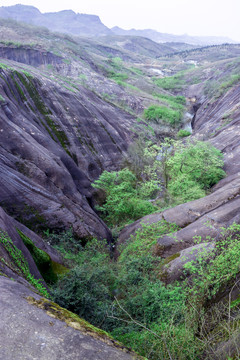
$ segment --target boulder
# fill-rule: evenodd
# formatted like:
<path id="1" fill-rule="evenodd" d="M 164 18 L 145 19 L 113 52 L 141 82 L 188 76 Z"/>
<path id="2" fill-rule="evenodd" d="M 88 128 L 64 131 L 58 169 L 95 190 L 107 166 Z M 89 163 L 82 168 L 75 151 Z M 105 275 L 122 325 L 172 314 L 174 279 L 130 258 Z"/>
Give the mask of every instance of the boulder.
<path id="1" fill-rule="evenodd" d="M 179 280 L 185 277 L 189 274 L 185 268 L 185 266 L 187 263 L 196 261 L 199 257 L 203 258 L 210 254 L 210 253 L 214 248 L 214 243 L 203 243 L 194 245 L 175 254 L 165 259 L 165 264 L 162 268 L 162 280 L 166 283 L 171 283 L 175 281 Z"/>

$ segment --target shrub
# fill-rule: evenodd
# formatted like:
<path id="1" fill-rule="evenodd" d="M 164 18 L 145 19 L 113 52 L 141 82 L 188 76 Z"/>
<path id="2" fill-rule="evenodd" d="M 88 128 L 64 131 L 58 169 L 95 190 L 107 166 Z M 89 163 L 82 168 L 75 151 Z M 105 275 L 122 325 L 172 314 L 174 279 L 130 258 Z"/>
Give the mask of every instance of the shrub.
<path id="1" fill-rule="evenodd" d="M 169 171 L 169 175 L 173 183 L 180 176 L 184 182 L 184 174 L 187 182 L 190 180 L 196 182 L 202 189 L 207 190 L 225 176 L 225 173 L 222 168 L 224 164 L 223 160 L 223 156 L 221 152 L 209 143 L 198 141 L 193 142 L 189 142 L 185 145 L 181 143 L 176 143 L 173 156 L 169 157 L 167 164 Z"/>
<path id="2" fill-rule="evenodd" d="M 181 129 L 180 129 L 177 134 L 177 137 L 182 138 L 182 137 L 186 137 L 191 135 L 191 132 L 187 130 Z"/>
<path id="3" fill-rule="evenodd" d="M 182 74 L 177 74 L 175 75 L 170 77 L 166 77 L 158 79 L 155 80 L 156 85 L 166 90 L 175 90 L 177 91 L 182 90 L 183 87 L 185 83 L 183 79 L 183 78 Z"/>
<path id="4" fill-rule="evenodd" d="M 106 197 L 106 201 L 102 206 L 98 206 L 97 209 L 101 211 L 109 225 L 118 225 L 124 222 L 137 220 L 139 218 L 158 210 L 153 204 L 146 200 L 142 199 L 141 195 L 138 191 L 137 185 L 138 185 L 136 176 L 128 169 L 124 169 L 118 172 L 110 172 L 104 171 L 99 178 L 93 183 L 93 187 L 104 190 Z"/>
<path id="5" fill-rule="evenodd" d="M 151 105 L 149 108 L 144 110 L 144 115 L 147 120 L 155 122 L 159 124 L 161 123 L 170 125 L 171 126 L 175 126 L 179 124 L 181 122 L 182 114 L 180 111 L 171 109 L 165 106 Z"/>

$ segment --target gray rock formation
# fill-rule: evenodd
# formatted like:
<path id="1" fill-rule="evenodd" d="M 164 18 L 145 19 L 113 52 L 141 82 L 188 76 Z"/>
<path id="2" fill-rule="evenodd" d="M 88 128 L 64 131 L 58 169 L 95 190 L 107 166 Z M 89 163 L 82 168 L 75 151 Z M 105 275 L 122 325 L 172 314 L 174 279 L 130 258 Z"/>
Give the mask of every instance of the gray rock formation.
<path id="1" fill-rule="evenodd" d="M 0 104 L 0 139 L 1 143 L 0 176 L 0 204 L 8 213 L 27 225 L 39 230 L 49 228 L 59 231 L 72 227 L 75 233 L 80 239 L 93 236 L 110 239 L 110 234 L 107 228 L 92 209 L 93 203 L 93 189 L 90 182 L 97 178 L 103 169 L 114 170 L 119 162 L 131 138 L 130 127 L 134 118 L 123 111 L 112 106 L 102 100 L 92 92 L 80 87 L 77 96 L 69 91 L 61 89 L 58 84 L 40 77 L 37 79 L 21 71 L 5 70 L 1 69 L 1 95 L 3 99 Z"/>
<path id="2" fill-rule="evenodd" d="M 0 276 L 0 306 L 1 310 L 0 329 L 0 359 L 9 360 L 28 360 L 32 359 L 45 360 L 55 360 L 59 359 L 70 360 L 133 360 L 142 359 L 131 351 L 115 341 L 103 331 L 95 328 L 71 313 L 51 302 L 43 299 L 26 286 L 10 279 Z"/>
<path id="3" fill-rule="evenodd" d="M 194 262 L 200 257 L 204 258 L 212 251 L 214 247 L 214 243 L 201 243 L 188 248 L 179 252 L 168 258 L 166 258 L 165 263 L 161 270 L 162 273 L 161 278 L 167 283 L 171 283 L 184 277 L 188 274 L 188 272 L 185 267 L 186 264 L 190 262 Z"/>
<path id="4" fill-rule="evenodd" d="M 37 235 L 32 231 L 25 226 L 6 214 L 1 207 L 0 209 L 0 230 L 9 236 L 13 243 L 15 247 L 21 251 L 25 260 L 26 260 L 31 274 L 33 275 L 35 279 L 40 279 L 45 286 L 46 286 L 40 273 L 34 261 L 30 252 L 24 243 L 18 231 L 20 230 L 24 235 L 28 237 L 37 248 L 40 249 L 49 255 L 50 259 L 56 263 L 62 264 L 62 257 L 49 245 L 45 242 Z M 18 265 L 13 257 L 9 252 L 4 244 L 0 240 L 0 254 L 1 258 L 0 265 L 0 271 L 9 277 L 22 281 L 23 281 L 21 271 L 16 271 L 18 270 Z"/>

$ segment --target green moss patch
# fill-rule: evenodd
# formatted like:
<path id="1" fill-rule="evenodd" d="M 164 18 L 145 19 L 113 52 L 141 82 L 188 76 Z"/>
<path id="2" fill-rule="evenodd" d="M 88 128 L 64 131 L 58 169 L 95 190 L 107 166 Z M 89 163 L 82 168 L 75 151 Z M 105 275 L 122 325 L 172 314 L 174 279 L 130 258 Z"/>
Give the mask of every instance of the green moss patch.
<path id="1" fill-rule="evenodd" d="M 169 263 L 175 259 L 179 257 L 180 257 L 180 253 L 175 253 L 177 254 L 174 254 L 170 256 L 164 260 L 164 265 L 168 264 Z"/>
<path id="2" fill-rule="evenodd" d="M 7 261 L 3 258 L 0 259 L 1 263 L 2 262 L 7 266 L 13 271 L 18 274 L 18 275 L 23 277 L 38 290 L 38 292 L 44 296 L 48 297 L 49 295 L 47 291 L 42 284 L 40 280 L 35 279 L 33 275 L 30 272 L 28 264 L 21 251 L 15 246 L 10 238 L 7 233 L 3 232 L 0 228 L 0 244 L 5 250 L 8 254 L 10 259 L 11 260 Z"/>
<path id="3" fill-rule="evenodd" d="M 103 330 L 97 328 L 86 321 L 80 318 L 75 314 L 61 307 L 55 303 L 46 299 L 42 298 L 38 300 L 32 297 L 26 297 L 28 303 L 34 305 L 43 310 L 51 317 L 65 322 L 69 326 L 84 333 L 84 334 L 89 335 L 96 339 L 100 340 L 109 345 L 118 348 L 127 353 L 131 353 L 134 357 L 136 359 L 142 360 L 147 359 L 140 356 L 131 351 L 131 349 L 126 347 L 119 342 L 113 339 L 113 337 Z"/>
<path id="4" fill-rule="evenodd" d="M 50 257 L 46 252 L 42 250 L 37 247 L 36 246 L 31 239 L 18 229 L 17 230 L 18 232 L 25 245 L 28 249 L 33 257 L 34 261 L 38 268 L 45 281 L 49 284 L 53 284 L 57 282 L 59 276 L 63 275 L 64 274 L 69 271 L 66 267 L 56 262 L 52 261 Z"/>

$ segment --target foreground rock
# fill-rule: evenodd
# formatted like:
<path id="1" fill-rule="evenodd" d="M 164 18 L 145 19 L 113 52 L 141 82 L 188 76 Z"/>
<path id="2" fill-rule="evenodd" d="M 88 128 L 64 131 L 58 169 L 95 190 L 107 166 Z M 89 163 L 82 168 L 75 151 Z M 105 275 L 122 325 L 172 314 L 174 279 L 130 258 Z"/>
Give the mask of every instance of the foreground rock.
<path id="1" fill-rule="evenodd" d="M 95 328 L 71 313 L 46 300 L 42 299 L 30 289 L 23 285 L 4 277 L 0 276 L 0 306 L 1 310 L 0 331 L 0 358 L 6 360 L 28 360 L 33 359 L 44 360 L 55 359 L 73 360 L 77 359 L 86 360 L 119 360 L 142 359 L 135 354 L 112 339 L 104 332 Z"/>

